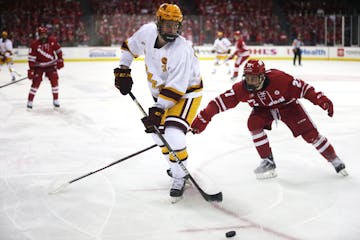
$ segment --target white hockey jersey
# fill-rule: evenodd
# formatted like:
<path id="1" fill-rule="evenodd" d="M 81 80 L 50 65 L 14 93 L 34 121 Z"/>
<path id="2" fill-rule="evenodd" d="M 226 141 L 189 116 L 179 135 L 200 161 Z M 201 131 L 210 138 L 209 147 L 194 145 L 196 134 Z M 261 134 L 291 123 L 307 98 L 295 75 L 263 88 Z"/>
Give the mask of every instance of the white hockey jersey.
<path id="1" fill-rule="evenodd" d="M 169 108 L 176 104 L 179 99 L 197 96 L 201 96 L 202 84 L 200 73 L 199 61 L 196 56 L 190 42 L 179 35 L 174 42 L 170 42 L 160 48 L 154 48 L 158 33 L 156 24 L 153 22 L 144 25 L 136 32 L 123 44 L 120 56 L 120 65 L 124 65 L 130 67 L 133 59 L 141 55 L 145 55 L 145 62 L 149 88 L 153 97 L 158 100 L 156 105 L 164 109 Z"/>
<path id="2" fill-rule="evenodd" d="M 8 39 L 5 39 L 5 42 L 3 38 L 0 38 L 0 52 L 3 56 L 6 52 L 7 57 L 10 57 L 8 56 L 12 55 L 13 49 L 12 41 Z"/>
<path id="3" fill-rule="evenodd" d="M 226 54 L 230 48 L 232 44 L 231 43 L 228 38 L 222 37 L 224 38 L 217 38 L 214 43 L 213 47 L 216 52 L 216 53 L 221 54 Z"/>

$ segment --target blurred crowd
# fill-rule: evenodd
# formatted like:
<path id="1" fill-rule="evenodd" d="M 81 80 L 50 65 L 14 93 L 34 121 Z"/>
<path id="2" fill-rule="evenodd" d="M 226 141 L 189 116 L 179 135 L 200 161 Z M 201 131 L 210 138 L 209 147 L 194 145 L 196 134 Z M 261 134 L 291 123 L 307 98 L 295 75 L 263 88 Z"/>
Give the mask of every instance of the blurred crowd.
<path id="1" fill-rule="evenodd" d="M 8 31 L 13 42 L 13 46 L 29 46 L 30 42 L 37 37 L 37 28 L 40 26 L 46 26 L 51 34 L 55 36 L 62 45 L 69 46 L 85 44 L 89 41 L 89 37 L 86 32 L 84 23 L 81 21 L 82 12 L 79 1 L 53 0 L 39 0 L 35 1 L 29 0 L 14 0 L 12 1 L 5 1 L 0 5 L 1 23 L 2 28 Z"/>
<path id="2" fill-rule="evenodd" d="M 201 0 L 187 1 L 176 0 L 170 2 L 180 5 L 185 16 L 182 26 L 182 34 L 196 45 L 212 44 L 218 31 L 222 31 L 225 35 L 231 39 L 235 31 L 240 30 L 244 39 L 248 44 L 261 45 L 265 44 L 284 45 L 290 44 L 293 37 L 301 33 L 305 44 L 310 45 L 323 44 L 326 36 L 329 42 L 335 42 L 335 39 L 341 39 L 341 32 L 334 29 L 341 29 L 341 18 L 336 18 L 336 14 L 348 14 L 350 8 L 345 1 L 336 0 L 324 1 L 288 1 L 254 0 L 250 1 L 238 0 Z M 155 20 L 155 12 L 163 0 L 155 0 L 151 1 L 143 0 L 132 1 L 114 0 L 103 1 L 99 0 L 80 1 L 70 0 L 16 0 L 10 1 L 0 0 L 0 27 L 8 31 L 15 46 L 28 46 L 31 40 L 37 37 L 36 28 L 41 25 L 47 27 L 52 34 L 56 36 L 62 46 L 97 45 L 119 45 L 143 24 L 150 21 Z M 325 36 L 325 19 L 330 34 Z M 85 5 L 87 14 L 83 14 Z M 85 22 L 94 22 L 86 26 Z M 91 21 L 85 20 L 91 17 Z M 330 18 L 324 18 L 331 15 Z"/>

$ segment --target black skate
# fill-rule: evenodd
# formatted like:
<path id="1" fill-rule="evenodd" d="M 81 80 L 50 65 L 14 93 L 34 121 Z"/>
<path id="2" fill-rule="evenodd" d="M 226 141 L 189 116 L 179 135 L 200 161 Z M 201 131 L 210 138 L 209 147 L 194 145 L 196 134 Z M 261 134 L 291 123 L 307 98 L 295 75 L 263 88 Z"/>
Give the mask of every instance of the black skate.
<path id="1" fill-rule="evenodd" d="M 338 158 L 335 158 L 335 159 L 331 161 L 331 163 L 334 167 L 336 172 L 341 174 L 343 176 L 348 176 L 348 174 L 345 168 L 345 164 Z"/>
<path id="2" fill-rule="evenodd" d="M 255 174 L 257 179 L 264 179 L 273 178 L 277 176 L 275 169 L 276 169 L 276 165 L 274 161 L 272 156 L 267 157 L 269 158 L 264 158 L 262 162 L 260 164 L 254 171 Z"/>
<path id="3" fill-rule="evenodd" d="M 175 203 L 181 200 L 184 192 L 186 179 L 184 178 L 173 178 L 173 183 L 171 188 L 170 191 L 171 202 L 174 203 Z"/>
<path id="4" fill-rule="evenodd" d="M 60 105 L 58 100 L 54 100 L 53 102 L 54 110 L 56 110 L 60 108 Z"/>
<path id="5" fill-rule="evenodd" d="M 33 107 L 33 103 L 29 101 L 28 100 L 27 106 L 27 110 L 30 111 L 31 111 Z"/>

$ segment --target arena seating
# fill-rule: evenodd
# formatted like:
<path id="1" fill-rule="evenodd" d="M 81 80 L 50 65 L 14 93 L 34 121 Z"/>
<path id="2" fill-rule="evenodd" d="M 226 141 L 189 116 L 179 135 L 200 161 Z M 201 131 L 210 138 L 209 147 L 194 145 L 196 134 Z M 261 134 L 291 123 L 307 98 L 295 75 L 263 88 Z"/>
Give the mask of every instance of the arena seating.
<path id="1" fill-rule="evenodd" d="M 334 23 L 338 30 L 341 25 L 341 20 L 335 14 L 345 14 L 349 12 L 350 7 L 346 5 L 346 1 L 333 0 L 327 1 L 315 1 L 311 0 L 299 1 L 290 1 L 254 0 L 250 1 L 238 0 L 219 1 L 215 0 L 204 0 L 184 1 L 176 0 L 171 2 L 180 5 L 185 16 L 182 26 L 182 35 L 192 41 L 194 45 L 212 44 L 218 31 L 222 31 L 231 40 L 235 31 L 240 30 L 247 44 L 258 45 L 268 44 L 283 45 L 289 45 L 293 37 L 301 33 L 304 43 L 310 45 L 323 44 L 325 40 L 325 17 L 332 13 L 334 18 L 327 18 L 328 29 L 327 42 L 337 44 L 341 36 L 341 32 L 334 30 Z M 47 26 L 52 34 L 56 36 L 63 46 L 96 45 L 119 45 L 139 28 L 144 23 L 155 20 L 154 14 L 163 0 L 140 0 L 134 1 L 112 0 L 105 1 L 99 0 L 82 1 L 70 0 L 22 0 L 0 1 L 0 27 L 8 30 L 15 46 L 28 46 L 32 39 L 37 37 L 36 28 L 41 25 Z M 84 10 L 80 5 L 85 2 L 89 5 L 89 14 L 83 15 Z M 85 22 L 94 22 L 90 25 L 85 25 Z"/>

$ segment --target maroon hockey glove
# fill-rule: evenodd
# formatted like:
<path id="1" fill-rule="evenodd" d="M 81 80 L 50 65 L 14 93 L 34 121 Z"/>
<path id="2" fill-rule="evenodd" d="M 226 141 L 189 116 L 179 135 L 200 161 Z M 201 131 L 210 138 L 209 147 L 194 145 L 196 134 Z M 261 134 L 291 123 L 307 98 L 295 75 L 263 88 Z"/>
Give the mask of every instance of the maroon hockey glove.
<path id="1" fill-rule="evenodd" d="M 206 108 L 199 113 L 193 121 L 191 125 L 192 131 L 194 134 L 198 134 L 205 130 L 205 129 L 210 121 L 211 121 L 211 116 L 210 118 L 206 112 Z"/>
<path id="2" fill-rule="evenodd" d="M 149 114 L 148 116 L 141 119 L 146 129 L 145 132 L 150 133 L 156 132 L 155 131 L 154 126 L 159 127 L 162 117 L 164 113 L 164 110 L 160 108 L 156 107 L 152 107 L 150 108 L 149 109 Z"/>
<path id="3" fill-rule="evenodd" d="M 131 75 L 131 69 L 124 69 L 116 68 L 114 69 L 115 81 L 115 87 L 119 89 L 121 93 L 121 94 L 126 95 L 131 92 L 133 81 Z"/>
<path id="4" fill-rule="evenodd" d="M 219 113 L 219 110 L 216 103 L 215 104 L 215 100 L 211 100 L 213 101 L 210 101 L 206 108 L 201 111 L 200 112 L 193 121 L 191 125 L 192 131 L 194 134 L 198 134 L 205 130 L 208 124 L 211 120 L 213 116 Z"/>
<path id="5" fill-rule="evenodd" d="M 64 62 L 62 58 L 60 59 L 58 59 L 56 65 L 58 70 L 59 69 L 60 69 L 64 67 Z"/>
<path id="6" fill-rule="evenodd" d="M 27 76 L 29 80 L 33 80 L 33 79 L 35 75 L 35 71 L 32 69 L 28 69 L 28 71 Z"/>
<path id="7" fill-rule="evenodd" d="M 333 104 L 330 99 L 329 99 L 324 95 L 321 94 L 323 93 L 319 94 L 318 93 L 317 99 L 318 97 L 317 104 L 318 105 L 323 109 L 327 111 L 329 116 L 332 117 L 334 112 L 333 109 Z"/>

